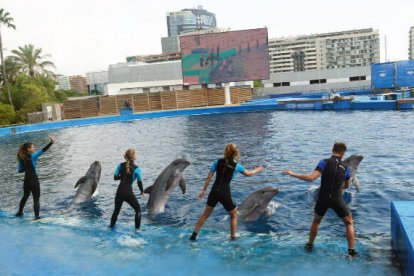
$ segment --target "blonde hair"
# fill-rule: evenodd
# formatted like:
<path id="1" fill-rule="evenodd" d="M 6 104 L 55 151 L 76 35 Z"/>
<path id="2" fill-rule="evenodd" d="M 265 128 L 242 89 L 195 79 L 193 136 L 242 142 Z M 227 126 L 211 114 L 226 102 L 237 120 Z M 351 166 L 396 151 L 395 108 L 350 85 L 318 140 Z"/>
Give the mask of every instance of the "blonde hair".
<path id="1" fill-rule="evenodd" d="M 223 157 L 224 155 L 224 159 L 230 159 L 237 160 L 239 157 L 239 150 L 236 144 L 227 144 L 224 150 Z"/>
<path id="2" fill-rule="evenodd" d="M 130 167 L 130 163 L 133 163 L 134 159 L 133 159 L 136 153 L 137 152 L 133 149 L 129 149 L 125 152 L 124 157 L 126 161 L 126 169 L 127 173 L 130 173 L 131 171 Z"/>

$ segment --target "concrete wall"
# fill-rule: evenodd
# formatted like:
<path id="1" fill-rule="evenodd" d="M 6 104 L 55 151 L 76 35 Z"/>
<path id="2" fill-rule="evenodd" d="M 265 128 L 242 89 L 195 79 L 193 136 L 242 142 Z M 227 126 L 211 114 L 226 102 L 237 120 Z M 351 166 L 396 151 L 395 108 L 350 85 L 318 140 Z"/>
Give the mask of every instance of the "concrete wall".
<path id="1" fill-rule="evenodd" d="M 256 89 L 254 94 L 261 95 L 267 95 L 283 93 L 296 92 L 321 91 L 322 90 L 338 90 L 352 88 L 366 88 L 371 86 L 371 66 L 365 66 L 363 67 L 356 67 L 337 69 L 294 72 L 275 73 L 270 75 L 270 80 L 263 80 L 264 87 L 261 89 Z M 365 77 L 365 80 L 354 81 L 350 81 L 350 77 Z M 322 83 L 310 84 L 310 82 L 315 80 L 325 80 L 327 83 Z M 287 85 L 285 86 L 274 87 L 279 84 Z"/>

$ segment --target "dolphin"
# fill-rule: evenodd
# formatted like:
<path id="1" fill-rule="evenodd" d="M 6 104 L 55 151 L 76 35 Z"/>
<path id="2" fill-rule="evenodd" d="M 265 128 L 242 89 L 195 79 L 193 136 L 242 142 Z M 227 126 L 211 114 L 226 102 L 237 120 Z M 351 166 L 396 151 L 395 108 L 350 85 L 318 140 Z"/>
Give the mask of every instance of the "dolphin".
<path id="1" fill-rule="evenodd" d="M 179 185 L 184 195 L 186 191 L 186 184 L 183 177 L 183 173 L 187 166 L 190 165 L 190 162 L 184 159 L 176 159 L 167 166 L 161 173 L 157 178 L 152 186 L 150 186 L 144 190 L 144 193 L 150 193 L 149 199 L 146 206 L 149 213 L 155 214 L 160 213 L 164 211 L 165 205 L 170 195 L 178 185 Z"/>
<path id="2" fill-rule="evenodd" d="M 357 192 L 360 192 L 360 185 L 356 177 L 356 175 L 357 169 L 359 165 L 363 158 L 363 156 L 357 155 L 352 155 L 342 161 L 342 164 L 348 167 L 350 171 L 350 177 L 349 181 L 355 188 Z M 317 201 L 316 200 L 319 194 L 320 186 L 314 186 L 309 188 L 308 193 L 308 201 L 311 202 Z M 344 191 L 344 199 L 347 197 L 349 198 L 349 193 L 348 195 L 346 191 Z M 346 199 L 345 201 L 348 203 L 352 200 Z"/>
<path id="3" fill-rule="evenodd" d="M 246 221 L 253 221 L 259 218 L 263 214 L 268 214 L 268 205 L 273 197 L 280 191 L 276 188 L 272 187 L 266 187 L 253 192 L 249 195 L 241 204 L 238 208 L 239 216 L 241 220 Z"/>
<path id="4" fill-rule="evenodd" d="M 342 162 L 344 165 L 348 166 L 348 167 L 350 171 L 350 178 L 349 182 L 353 184 L 357 192 L 360 192 L 360 185 L 356 177 L 356 175 L 357 169 L 359 165 L 363 158 L 363 156 L 357 155 L 351 155 Z"/>
<path id="5" fill-rule="evenodd" d="M 99 161 L 94 161 L 89 168 L 85 176 L 81 177 L 75 184 L 75 188 L 77 188 L 76 194 L 73 201 L 75 203 L 81 203 L 86 201 L 90 199 L 95 192 L 97 188 L 100 179 L 101 171 L 101 165 Z"/>

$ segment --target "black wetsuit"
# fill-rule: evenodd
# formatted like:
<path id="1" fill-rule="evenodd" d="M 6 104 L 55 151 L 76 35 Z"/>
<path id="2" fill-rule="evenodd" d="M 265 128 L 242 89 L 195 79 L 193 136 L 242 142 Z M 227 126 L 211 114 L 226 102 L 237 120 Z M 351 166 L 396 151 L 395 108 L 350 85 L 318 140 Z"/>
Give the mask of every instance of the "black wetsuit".
<path id="1" fill-rule="evenodd" d="M 217 167 L 216 171 L 217 173 L 215 181 L 211 190 L 208 197 L 207 205 L 214 208 L 219 201 L 223 205 L 226 211 L 230 211 L 236 208 L 236 206 L 233 201 L 231 196 L 230 183 L 232 179 L 233 175 L 235 169 L 237 164 L 233 160 L 227 159 L 219 159 L 217 162 Z"/>
<path id="2" fill-rule="evenodd" d="M 51 142 L 41 150 L 36 152 L 33 154 L 28 156 L 29 159 L 19 160 L 19 170 L 18 168 L 19 173 L 25 172 L 23 190 L 24 188 L 24 194 L 20 202 L 19 206 L 19 210 L 16 216 L 23 216 L 23 210 L 31 192 L 33 196 L 35 218 L 37 219 L 41 217 L 39 216 L 40 210 L 40 202 L 39 204 L 40 196 L 40 186 L 36 170 L 37 159 L 45 152 L 48 150 L 53 143 Z"/>
<path id="3" fill-rule="evenodd" d="M 324 216 L 328 208 L 332 208 L 338 216 L 342 218 L 350 214 L 350 210 L 343 198 L 343 181 L 349 179 L 349 171 L 347 167 L 342 164 L 340 157 L 332 156 L 331 158 L 322 160 L 315 169 L 321 172 L 321 184 L 319 193 L 317 201 L 315 207 L 315 213 L 320 216 Z"/>
<path id="4" fill-rule="evenodd" d="M 111 222 L 110 227 L 113 228 L 116 222 L 123 203 L 124 201 L 128 203 L 135 211 L 135 228 L 138 229 L 140 228 L 141 220 L 141 209 L 139 204 L 133 192 L 132 185 L 136 177 L 137 179 L 139 188 L 142 194 L 143 192 L 143 188 L 140 171 L 139 167 L 134 164 L 135 163 L 130 163 L 130 173 L 127 173 L 126 166 L 126 162 L 119 165 L 114 176 L 114 180 L 121 180 L 116 193 L 115 202 L 115 208 L 113 214 L 111 218 Z"/>

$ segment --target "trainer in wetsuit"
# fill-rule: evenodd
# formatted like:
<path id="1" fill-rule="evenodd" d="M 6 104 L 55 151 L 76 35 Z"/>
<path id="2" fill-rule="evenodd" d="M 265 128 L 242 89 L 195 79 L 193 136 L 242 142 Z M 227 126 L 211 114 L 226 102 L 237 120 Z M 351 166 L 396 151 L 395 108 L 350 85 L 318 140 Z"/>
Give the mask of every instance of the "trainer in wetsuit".
<path id="1" fill-rule="evenodd" d="M 135 228 L 138 229 L 140 228 L 141 220 L 141 209 L 139 204 L 133 192 L 132 185 L 136 179 L 142 196 L 143 194 L 143 188 L 141 172 L 140 168 L 133 163 L 136 159 L 136 153 L 134 149 L 128 149 L 124 155 L 126 162 L 119 164 L 116 169 L 114 176 L 114 180 L 121 180 L 116 193 L 115 202 L 115 208 L 111 218 L 110 228 L 114 227 L 116 222 L 123 203 L 124 201 L 128 203 L 135 211 Z"/>
<path id="2" fill-rule="evenodd" d="M 18 168 L 18 173 L 25 173 L 24 180 L 24 187 L 23 185 L 24 194 L 20 202 L 19 209 L 15 216 L 23 216 L 23 212 L 26 202 L 32 192 L 34 206 L 35 220 L 40 219 L 40 186 L 38 176 L 36 171 L 37 159 L 45 152 L 46 152 L 55 141 L 54 138 L 49 136 L 51 142 L 41 150 L 35 152 L 35 146 L 32 142 L 25 143 L 19 147 L 17 155 L 19 163 Z"/>
<path id="3" fill-rule="evenodd" d="M 345 224 L 346 228 L 346 236 L 348 243 L 348 255 L 353 256 L 358 255 L 354 248 L 354 231 L 352 215 L 350 210 L 343 198 L 343 190 L 349 187 L 350 172 L 348 168 L 343 165 L 341 160 L 346 152 L 347 148 L 344 143 L 335 143 L 332 150 L 332 157 L 320 161 L 314 171 L 308 175 L 303 175 L 287 170 L 282 172 L 284 173 L 305 181 L 313 181 L 321 176 L 321 184 L 319 193 L 314 210 L 315 212 L 312 225 L 310 230 L 309 239 L 305 246 L 305 250 L 312 250 L 314 241 L 317 234 L 319 225 L 328 208 L 332 209 L 336 212 L 337 216 L 341 218 Z"/>
<path id="4" fill-rule="evenodd" d="M 210 182 L 216 171 L 217 173 L 216 178 L 210 193 L 208 197 L 207 204 L 203 213 L 197 222 L 193 233 L 190 238 L 191 240 L 195 240 L 201 227 L 211 214 L 218 202 L 222 204 L 231 217 L 230 223 L 231 231 L 231 239 L 236 239 L 237 219 L 237 208 L 233 201 L 231 196 L 230 183 L 232 179 L 237 172 L 245 175 L 246 176 L 252 176 L 264 170 L 262 166 L 257 167 L 251 171 L 245 169 L 242 165 L 238 164 L 233 160 L 238 160 L 239 154 L 239 150 L 235 144 L 229 144 L 225 146 L 224 154 L 224 158 L 214 161 L 211 166 L 203 188 L 199 196 L 200 199 L 204 197 L 206 190 Z"/>

